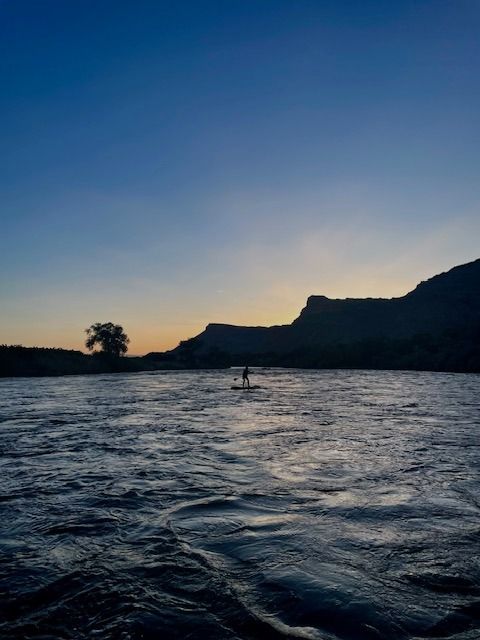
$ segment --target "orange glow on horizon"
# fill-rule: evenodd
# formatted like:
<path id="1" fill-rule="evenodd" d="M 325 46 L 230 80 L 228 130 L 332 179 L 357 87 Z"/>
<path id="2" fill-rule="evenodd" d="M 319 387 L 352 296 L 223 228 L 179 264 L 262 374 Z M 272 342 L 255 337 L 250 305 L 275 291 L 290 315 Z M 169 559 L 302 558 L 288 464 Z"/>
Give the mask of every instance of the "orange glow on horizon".
<path id="1" fill-rule="evenodd" d="M 102 299 L 100 295 L 89 301 L 89 308 L 80 298 L 63 294 L 44 301 L 44 306 L 36 306 L 35 317 L 17 312 L 4 314 L 0 343 L 79 350 L 86 353 L 84 329 L 95 321 L 112 321 L 122 325 L 130 339 L 128 355 L 140 356 L 153 351 L 161 352 L 175 348 L 181 341 L 201 334 L 209 323 L 219 323 L 243 326 L 269 326 L 290 324 L 300 313 L 310 295 L 325 295 L 330 298 L 384 298 L 399 297 L 414 289 L 419 282 L 441 272 L 437 266 L 422 270 L 412 264 L 407 271 L 404 264 L 386 266 L 380 270 L 368 265 L 353 270 L 348 269 L 311 270 L 276 279 L 261 279 L 261 269 L 250 261 L 251 272 L 247 275 L 248 287 L 232 283 L 231 290 L 210 292 L 192 291 L 184 295 L 172 295 L 160 309 L 151 291 L 143 292 L 134 300 Z M 63 314 L 54 313 L 60 299 Z M 454 265 L 445 265 L 444 270 Z"/>

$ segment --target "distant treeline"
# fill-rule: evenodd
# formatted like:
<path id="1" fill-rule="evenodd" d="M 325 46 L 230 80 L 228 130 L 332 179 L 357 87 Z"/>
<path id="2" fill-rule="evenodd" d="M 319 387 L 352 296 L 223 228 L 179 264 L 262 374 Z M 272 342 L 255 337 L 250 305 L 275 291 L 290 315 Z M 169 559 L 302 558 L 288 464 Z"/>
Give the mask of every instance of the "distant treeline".
<path id="1" fill-rule="evenodd" d="M 155 368 L 152 364 L 142 358 L 111 357 L 101 353 L 87 355 L 79 351 L 55 348 L 25 347 L 19 345 L 9 346 L 0 344 L 0 376 L 38 376 L 84 374 L 136 371 Z"/>

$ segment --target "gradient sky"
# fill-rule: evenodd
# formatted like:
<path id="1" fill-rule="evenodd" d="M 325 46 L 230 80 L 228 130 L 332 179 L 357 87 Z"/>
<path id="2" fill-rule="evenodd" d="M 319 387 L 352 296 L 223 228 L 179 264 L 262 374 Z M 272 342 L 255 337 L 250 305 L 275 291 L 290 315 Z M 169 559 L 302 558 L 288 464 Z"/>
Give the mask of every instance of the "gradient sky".
<path id="1" fill-rule="evenodd" d="M 200 332 L 208 322 L 267 325 L 291 322 L 311 294 L 346 297 L 403 295 L 421 280 L 480 256 L 480 72 L 480 2 L 476 0 L 314 0 L 123 1 L 119 0 L 0 0 L 0 296 L 0 343 L 83 348 L 83 329 L 94 321 L 122 323 L 131 338 L 131 354 L 164 349 Z"/>

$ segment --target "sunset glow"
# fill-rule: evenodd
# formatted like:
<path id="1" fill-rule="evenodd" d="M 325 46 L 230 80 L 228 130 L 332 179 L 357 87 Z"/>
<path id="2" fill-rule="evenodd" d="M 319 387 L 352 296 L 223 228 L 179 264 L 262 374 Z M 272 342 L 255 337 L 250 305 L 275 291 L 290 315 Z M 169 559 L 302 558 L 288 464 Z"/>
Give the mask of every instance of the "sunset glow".
<path id="1" fill-rule="evenodd" d="M 478 178 L 478 114 L 480 105 L 478 29 L 480 14 L 478 2 L 368 3 L 307 2 L 147 3 L 142 10 L 129 3 L 57 3 L 1 3 L 2 42 L 10 63 L 2 68 L 1 134 L 2 140 L 2 233 L 0 239 L 1 302 L 0 343 L 83 348 L 83 330 L 96 320 L 122 323 L 131 338 L 130 354 L 173 348 L 181 340 L 198 334 L 210 322 L 255 325 L 287 324 L 297 316 L 311 293 L 334 297 L 403 296 L 421 280 L 478 257 L 480 182 Z"/>

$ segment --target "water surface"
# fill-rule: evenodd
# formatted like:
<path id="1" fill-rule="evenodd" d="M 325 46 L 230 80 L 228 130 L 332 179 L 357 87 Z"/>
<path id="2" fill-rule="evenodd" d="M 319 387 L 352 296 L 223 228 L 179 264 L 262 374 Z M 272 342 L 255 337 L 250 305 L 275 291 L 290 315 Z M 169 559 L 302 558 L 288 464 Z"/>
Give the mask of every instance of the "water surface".
<path id="1" fill-rule="evenodd" d="M 231 391 L 235 371 L 166 372 L 31 379 L 0 380 L 0 634 L 1 638 L 236 639 L 314 638 L 332 640 L 443 638 L 477 640 L 480 636 L 480 376 L 433 373 L 259 370 L 250 379 L 263 387 L 253 392 Z"/>

